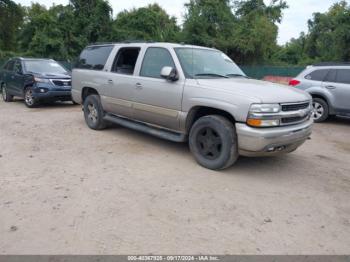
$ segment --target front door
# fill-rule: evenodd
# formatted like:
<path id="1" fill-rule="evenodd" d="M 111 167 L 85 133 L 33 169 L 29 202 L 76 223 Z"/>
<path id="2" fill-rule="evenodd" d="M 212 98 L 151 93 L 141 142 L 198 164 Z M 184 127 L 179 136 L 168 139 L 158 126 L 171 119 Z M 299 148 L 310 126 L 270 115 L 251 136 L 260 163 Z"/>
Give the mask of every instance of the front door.
<path id="1" fill-rule="evenodd" d="M 179 130 L 179 115 L 181 111 L 183 90 L 184 86 L 184 79 L 172 82 L 162 78 L 160 75 L 163 67 L 168 66 L 176 68 L 173 58 L 168 49 L 157 47 L 150 47 L 146 50 L 139 74 L 140 75 L 136 77 L 137 81 L 135 85 L 134 102 L 133 106 L 134 110 L 134 118 L 140 121 L 152 124 L 174 130 Z"/>

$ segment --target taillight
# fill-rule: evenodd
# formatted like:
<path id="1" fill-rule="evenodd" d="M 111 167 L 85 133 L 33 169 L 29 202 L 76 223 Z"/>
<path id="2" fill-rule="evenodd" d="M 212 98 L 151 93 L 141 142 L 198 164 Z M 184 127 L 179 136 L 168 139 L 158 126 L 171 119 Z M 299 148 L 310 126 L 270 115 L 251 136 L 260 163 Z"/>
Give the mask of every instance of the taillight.
<path id="1" fill-rule="evenodd" d="M 300 81 L 296 80 L 297 79 L 293 79 L 289 81 L 289 85 L 292 86 L 296 86 L 300 84 Z"/>

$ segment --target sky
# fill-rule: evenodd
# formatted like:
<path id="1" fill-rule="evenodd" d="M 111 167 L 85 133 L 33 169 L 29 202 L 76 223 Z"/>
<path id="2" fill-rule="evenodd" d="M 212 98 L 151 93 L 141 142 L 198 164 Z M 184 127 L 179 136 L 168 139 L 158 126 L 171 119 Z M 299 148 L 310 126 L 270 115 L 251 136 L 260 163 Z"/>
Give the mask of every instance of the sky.
<path id="1" fill-rule="evenodd" d="M 339 0 L 286 0 L 289 6 L 287 10 L 284 11 L 282 23 L 279 25 L 278 44 L 284 44 L 292 38 L 297 38 L 302 31 L 307 32 L 307 21 L 311 18 L 313 13 L 318 12 L 326 12 L 332 4 L 341 1 Z M 113 8 L 114 15 L 123 10 L 145 6 L 152 3 L 156 2 L 166 10 L 168 14 L 172 15 L 178 18 L 178 22 L 182 24 L 184 12 L 184 4 L 190 0 L 109 0 L 109 2 Z M 67 4 L 69 0 L 36 0 L 33 2 L 38 2 L 49 8 L 52 4 Z M 14 1 L 26 6 L 30 5 L 33 0 L 16 0 Z M 271 0 L 264 0 L 267 5 Z"/>

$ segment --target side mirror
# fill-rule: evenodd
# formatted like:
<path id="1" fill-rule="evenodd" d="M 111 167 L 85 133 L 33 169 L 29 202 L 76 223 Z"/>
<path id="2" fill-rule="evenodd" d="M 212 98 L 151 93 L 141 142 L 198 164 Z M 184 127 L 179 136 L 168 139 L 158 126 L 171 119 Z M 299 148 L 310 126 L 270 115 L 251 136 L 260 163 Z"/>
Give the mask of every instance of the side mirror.
<path id="1" fill-rule="evenodd" d="M 177 70 L 175 68 L 166 66 L 167 67 L 163 67 L 161 71 L 161 77 L 167 79 L 169 81 L 177 81 L 179 78 L 177 72 Z"/>

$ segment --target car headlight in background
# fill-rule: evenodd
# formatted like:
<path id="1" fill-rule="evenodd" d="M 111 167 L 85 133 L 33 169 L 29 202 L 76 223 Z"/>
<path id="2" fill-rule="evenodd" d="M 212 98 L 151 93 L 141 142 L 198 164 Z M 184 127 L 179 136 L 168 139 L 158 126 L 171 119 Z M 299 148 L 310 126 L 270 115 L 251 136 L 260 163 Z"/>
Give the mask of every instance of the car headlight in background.
<path id="1" fill-rule="evenodd" d="M 248 125 L 254 127 L 275 127 L 280 125 L 280 120 L 277 116 L 275 120 L 274 118 L 274 114 L 280 112 L 281 108 L 279 104 L 252 104 L 250 108 L 248 117 L 247 122 Z"/>
<path id="2" fill-rule="evenodd" d="M 34 77 L 34 81 L 36 82 L 43 83 L 48 83 L 49 81 L 49 80 L 44 78 Z"/>

